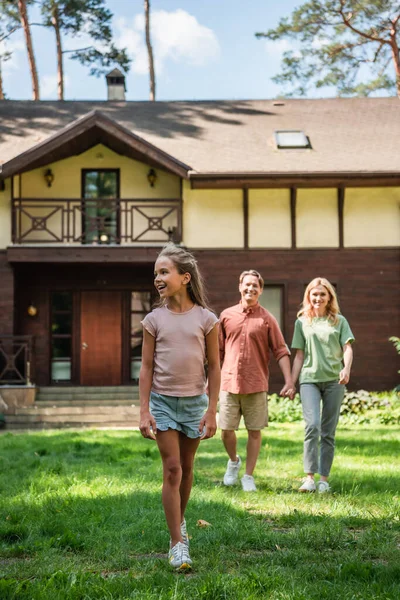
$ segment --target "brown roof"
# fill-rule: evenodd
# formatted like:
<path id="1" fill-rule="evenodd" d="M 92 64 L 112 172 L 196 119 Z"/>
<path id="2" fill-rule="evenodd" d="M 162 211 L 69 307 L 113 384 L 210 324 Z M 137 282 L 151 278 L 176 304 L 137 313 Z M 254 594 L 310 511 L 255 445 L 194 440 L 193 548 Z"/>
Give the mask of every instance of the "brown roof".
<path id="1" fill-rule="evenodd" d="M 28 101 L 0 101 L 0 165 L 37 145 L 91 111 L 98 111 L 180 163 L 188 164 L 197 173 L 243 174 L 342 173 L 400 173 L 400 100 L 394 98 L 371 98 L 265 101 L 130 102 Z M 274 130 L 302 130 L 310 138 L 312 149 L 298 150 L 277 150 L 274 138 Z"/>

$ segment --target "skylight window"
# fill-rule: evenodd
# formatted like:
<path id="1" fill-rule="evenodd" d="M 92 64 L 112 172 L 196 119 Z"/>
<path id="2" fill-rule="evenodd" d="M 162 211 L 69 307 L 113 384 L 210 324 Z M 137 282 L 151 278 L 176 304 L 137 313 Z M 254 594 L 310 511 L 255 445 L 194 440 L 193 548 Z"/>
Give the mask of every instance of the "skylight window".
<path id="1" fill-rule="evenodd" d="M 276 130 L 275 133 L 276 144 L 278 149 L 298 149 L 311 148 L 310 140 L 303 131 L 295 130 Z"/>

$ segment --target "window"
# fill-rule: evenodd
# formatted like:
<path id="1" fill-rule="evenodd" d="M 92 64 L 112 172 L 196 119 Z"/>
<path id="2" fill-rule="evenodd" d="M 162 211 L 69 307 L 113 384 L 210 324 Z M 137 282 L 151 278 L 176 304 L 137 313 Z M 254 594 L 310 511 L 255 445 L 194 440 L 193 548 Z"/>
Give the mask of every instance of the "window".
<path id="1" fill-rule="evenodd" d="M 85 200 L 82 210 L 83 217 L 82 221 L 84 243 L 89 244 L 109 244 L 118 242 L 118 222 L 119 210 L 117 200 L 119 196 L 119 170 L 83 170 L 82 176 L 83 180 L 83 197 Z"/>
<path id="2" fill-rule="evenodd" d="M 282 310 L 283 304 L 283 293 L 284 289 L 283 286 L 264 285 L 263 292 L 259 298 L 259 304 L 268 310 L 276 319 L 282 331 L 283 328 L 283 314 Z"/>
<path id="3" fill-rule="evenodd" d="M 73 314 L 72 307 L 73 305 L 71 292 L 53 292 L 51 299 L 51 378 L 53 382 L 66 381 L 71 381 L 72 333 L 72 318 Z"/>
<path id="4" fill-rule="evenodd" d="M 137 383 L 138 383 L 141 364 L 143 333 L 141 322 L 146 315 L 150 312 L 151 306 L 151 296 L 150 292 L 136 292 L 131 292 L 130 347 L 130 379 Z"/>
<path id="5" fill-rule="evenodd" d="M 310 139 L 305 135 L 303 131 L 297 130 L 275 130 L 275 136 L 276 144 L 278 149 L 302 149 L 311 148 Z"/>

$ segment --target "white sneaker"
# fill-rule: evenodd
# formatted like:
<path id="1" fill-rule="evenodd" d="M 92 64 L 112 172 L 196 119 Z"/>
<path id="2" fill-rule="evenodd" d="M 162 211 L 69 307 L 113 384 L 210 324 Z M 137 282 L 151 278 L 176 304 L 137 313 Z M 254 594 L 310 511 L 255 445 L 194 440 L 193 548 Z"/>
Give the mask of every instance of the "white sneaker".
<path id="1" fill-rule="evenodd" d="M 307 477 L 299 488 L 298 492 L 315 492 L 316 490 L 316 485 L 314 480 L 310 478 Z"/>
<path id="2" fill-rule="evenodd" d="M 248 492 L 253 492 L 257 491 L 257 488 L 255 484 L 254 477 L 246 474 L 241 478 L 241 482 L 243 491 Z"/>
<path id="3" fill-rule="evenodd" d="M 187 570 L 191 569 L 192 561 L 190 557 L 189 552 L 187 545 L 179 541 L 176 545 L 169 549 L 168 558 L 169 564 L 174 568 L 180 570 Z"/>
<path id="4" fill-rule="evenodd" d="M 326 481 L 319 481 L 317 487 L 318 493 L 322 494 L 325 493 L 330 492 L 331 490 L 329 483 Z"/>
<path id="5" fill-rule="evenodd" d="M 224 476 L 223 483 L 227 486 L 231 486 L 237 483 L 240 468 L 242 463 L 240 457 L 238 456 L 236 461 L 231 461 L 229 458 L 227 465 L 227 469 Z"/>

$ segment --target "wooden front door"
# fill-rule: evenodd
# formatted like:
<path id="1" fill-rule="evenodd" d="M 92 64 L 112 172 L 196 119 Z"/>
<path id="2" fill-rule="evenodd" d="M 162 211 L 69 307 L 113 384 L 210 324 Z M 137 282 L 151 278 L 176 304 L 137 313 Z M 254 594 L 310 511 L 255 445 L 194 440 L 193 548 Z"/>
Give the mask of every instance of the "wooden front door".
<path id="1" fill-rule="evenodd" d="M 122 310 L 122 292 L 96 291 L 83 291 L 81 295 L 81 327 L 80 360 L 80 380 L 82 385 L 103 386 L 121 385 L 121 364 L 122 328 L 121 324 Z"/>

